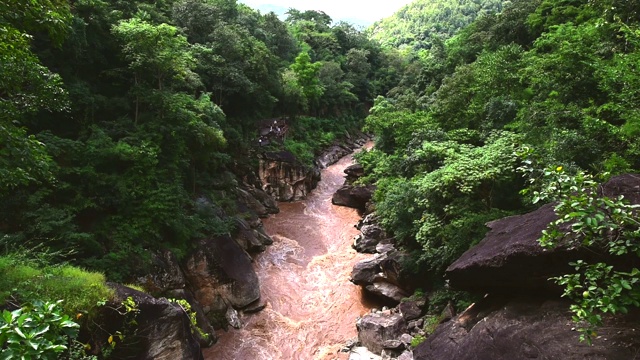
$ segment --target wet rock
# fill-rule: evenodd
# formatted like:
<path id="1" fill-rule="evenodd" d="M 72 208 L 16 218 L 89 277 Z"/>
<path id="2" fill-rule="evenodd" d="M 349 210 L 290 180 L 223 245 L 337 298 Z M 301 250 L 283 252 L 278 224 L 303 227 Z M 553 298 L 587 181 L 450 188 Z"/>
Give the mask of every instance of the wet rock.
<path id="1" fill-rule="evenodd" d="M 381 264 L 387 256 L 386 254 L 380 254 L 368 259 L 362 260 L 355 265 L 352 271 L 351 276 L 351 280 L 354 284 L 366 286 L 367 285 L 372 284 L 376 277 L 382 270 Z"/>
<path id="2" fill-rule="evenodd" d="M 261 311 L 266 307 L 266 303 L 265 303 L 260 300 L 259 300 L 244 308 L 243 311 L 245 314 L 249 314 L 256 313 Z"/>
<path id="3" fill-rule="evenodd" d="M 364 225 L 371 225 L 378 224 L 379 222 L 379 216 L 374 212 L 368 214 L 361 220 L 360 220 L 356 226 L 356 227 L 359 231 Z"/>
<path id="4" fill-rule="evenodd" d="M 245 207 L 258 216 L 262 218 L 266 217 L 270 214 L 274 214 L 280 212 L 276 201 L 263 190 L 248 185 L 244 185 L 236 188 L 236 193 L 239 200 L 243 203 Z"/>
<path id="5" fill-rule="evenodd" d="M 157 299 L 149 295 L 118 284 L 109 284 L 115 291 L 116 299 L 112 305 L 104 308 L 111 314 L 104 314 L 107 321 L 103 328 L 112 333 L 116 331 L 124 331 L 124 316 L 115 309 L 119 308 L 122 301 L 131 297 L 140 311 L 135 317 L 137 331 L 123 339 L 121 346 L 116 346 L 111 356 L 119 359 L 131 358 L 147 360 L 160 359 L 202 359 L 202 355 L 198 341 L 191 331 L 191 325 L 188 315 L 178 306 L 164 299 Z"/>
<path id="6" fill-rule="evenodd" d="M 146 276 L 138 278 L 137 283 L 143 286 L 148 291 L 155 294 L 163 293 L 169 290 L 176 289 L 181 289 L 185 287 L 185 278 L 175 255 L 170 251 L 151 253 L 151 270 Z"/>
<path id="7" fill-rule="evenodd" d="M 243 249 L 229 236 L 226 235 L 200 241 L 197 250 L 188 256 L 185 267 L 185 275 L 194 291 L 194 296 L 206 311 L 225 312 L 228 304 L 237 309 L 242 308 L 259 299 L 260 294 L 258 278 L 251 264 L 251 259 Z"/>
<path id="8" fill-rule="evenodd" d="M 496 360 L 553 359 L 573 360 L 594 359 L 621 360 L 634 358 L 640 348 L 640 338 L 637 334 L 640 323 L 638 316 L 623 318 L 605 318 L 605 325 L 600 328 L 592 346 L 578 340 L 579 333 L 572 330 L 575 325 L 568 310 L 569 303 L 557 300 L 534 299 L 530 297 L 520 299 L 488 298 L 472 306 L 453 320 L 439 326 L 434 333 L 413 350 L 415 360 L 472 360 L 489 359 Z"/>
<path id="9" fill-rule="evenodd" d="M 340 352 L 349 352 L 353 349 L 359 345 L 359 341 L 358 341 L 357 337 L 347 341 L 341 349 Z"/>
<path id="10" fill-rule="evenodd" d="M 323 152 L 323 153 L 316 161 L 321 169 L 323 169 L 335 163 L 343 157 L 353 152 L 355 146 L 348 144 L 337 144 L 331 146 Z"/>
<path id="11" fill-rule="evenodd" d="M 182 289 L 170 290 L 167 294 L 170 298 L 186 300 L 191 307 L 191 311 L 195 313 L 197 325 L 203 333 L 197 331 L 193 333 L 202 347 L 208 347 L 214 344 L 217 340 L 215 331 L 202 307 L 195 298 L 189 291 Z"/>
<path id="12" fill-rule="evenodd" d="M 379 356 L 371 352 L 365 347 L 355 347 L 350 351 L 349 356 L 349 360 L 380 360 L 383 359 Z"/>
<path id="13" fill-rule="evenodd" d="M 377 246 L 381 241 L 386 239 L 386 235 L 383 229 L 379 225 L 375 224 L 367 224 L 360 227 L 361 234 L 356 237 L 353 247 L 356 251 L 363 253 L 377 253 Z"/>
<path id="14" fill-rule="evenodd" d="M 394 284 L 388 282 L 380 281 L 366 286 L 365 289 L 370 293 L 374 295 L 387 301 L 390 301 L 395 303 L 399 303 L 402 299 L 407 297 L 408 295 L 405 291 L 398 286 Z"/>
<path id="15" fill-rule="evenodd" d="M 400 314 L 368 314 L 357 321 L 356 326 L 358 330 L 358 336 L 360 343 L 374 353 L 381 354 L 385 341 L 390 340 L 397 340 L 402 334 L 406 332 L 406 323 Z"/>
<path id="16" fill-rule="evenodd" d="M 349 185 L 345 185 L 337 190 L 332 199 L 332 204 L 336 205 L 349 207 L 364 211 L 367 203 L 371 200 L 373 192 L 376 190 L 374 185 L 359 186 Z"/>
<path id="17" fill-rule="evenodd" d="M 398 250 L 386 253 L 377 255 L 369 259 L 363 260 L 355 265 L 351 274 L 351 280 L 354 284 L 363 286 L 367 291 L 385 299 L 396 303 L 409 295 L 403 289 L 403 285 L 405 281 L 401 274 L 401 263 L 406 255 Z"/>
<path id="18" fill-rule="evenodd" d="M 271 245 L 274 241 L 265 233 L 261 223 L 255 228 L 250 225 L 246 220 L 236 217 L 237 230 L 234 238 L 239 245 L 246 251 L 252 253 L 265 251 L 267 245 Z"/>
<path id="19" fill-rule="evenodd" d="M 238 312 L 232 307 L 228 307 L 225 316 L 227 323 L 236 329 L 240 329 L 242 326 L 242 321 L 240 320 Z"/>
<path id="20" fill-rule="evenodd" d="M 356 180 L 363 176 L 364 176 L 364 169 L 362 165 L 360 164 L 353 164 L 345 169 L 344 172 L 346 174 L 347 182 L 351 183 Z"/>

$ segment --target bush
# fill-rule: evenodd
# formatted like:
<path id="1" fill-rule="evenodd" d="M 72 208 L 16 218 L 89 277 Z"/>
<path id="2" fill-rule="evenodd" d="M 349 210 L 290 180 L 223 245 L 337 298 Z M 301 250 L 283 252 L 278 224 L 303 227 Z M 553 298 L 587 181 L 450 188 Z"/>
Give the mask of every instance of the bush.
<path id="1" fill-rule="evenodd" d="M 19 302 L 38 300 L 53 302 L 63 298 L 62 308 L 66 314 L 72 315 L 80 312 L 91 311 L 97 303 L 111 297 L 113 292 L 106 286 L 104 274 L 86 271 L 69 265 L 44 265 L 9 254 L 0 257 L 0 273 L 5 274 L 0 280 L 0 302 L 6 302 L 16 298 Z"/>
<path id="2" fill-rule="evenodd" d="M 62 314 L 61 301 L 53 302 L 43 302 L 37 301 L 32 304 L 13 311 L 4 310 L 0 319 L 0 342 L 2 346 L 0 355 L 4 359 L 58 359 L 61 353 L 69 349 L 69 344 L 78 336 L 79 325 L 71 320 L 68 315 Z"/>

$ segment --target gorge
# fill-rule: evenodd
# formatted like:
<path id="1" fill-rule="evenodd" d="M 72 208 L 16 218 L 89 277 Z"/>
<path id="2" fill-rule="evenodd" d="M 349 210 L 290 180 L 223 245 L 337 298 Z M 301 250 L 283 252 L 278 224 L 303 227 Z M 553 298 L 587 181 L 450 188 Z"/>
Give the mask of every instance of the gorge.
<path id="1" fill-rule="evenodd" d="M 363 259 L 365 255 L 356 253 L 351 247 L 353 238 L 358 232 L 354 227 L 360 217 L 355 209 L 332 205 L 331 197 L 344 182 L 344 169 L 353 162 L 352 156 L 348 155 L 322 171 L 321 180 L 305 200 L 289 203 L 279 203 L 280 212 L 263 220 L 265 230 L 275 241 L 265 251 L 254 256 L 254 267 L 261 283 L 261 300 L 267 307 L 259 313 L 246 315 L 240 319 L 244 324 L 242 329 L 221 333 L 217 344 L 204 352 L 205 358 L 210 360 L 257 359 L 273 360 L 280 359 L 348 359 L 348 354 L 339 352 L 346 342 L 357 336 L 355 325 L 356 318 L 367 312 L 372 305 L 364 301 L 360 288 L 349 281 L 349 276 L 355 263 Z"/>

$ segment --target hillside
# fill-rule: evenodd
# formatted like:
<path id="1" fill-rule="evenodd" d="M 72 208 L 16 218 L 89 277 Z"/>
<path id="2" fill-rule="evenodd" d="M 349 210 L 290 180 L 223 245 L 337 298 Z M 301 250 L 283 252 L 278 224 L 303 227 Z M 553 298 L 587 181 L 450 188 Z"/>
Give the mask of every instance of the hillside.
<path id="1" fill-rule="evenodd" d="M 417 0 L 402 8 L 392 16 L 381 20 L 373 24 L 369 29 L 371 37 L 387 47 L 398 47 L 402 45 L 410 45 L 416 49 L 431 48 L 432 37 L 436 36 L 445 39 L 449 38 L 459 30 L 472 22 L 477 17 L 482 14 L 500 12 L 507 1 L 499 0 L 444 0 L 440 1 L 428 0 Z"/>

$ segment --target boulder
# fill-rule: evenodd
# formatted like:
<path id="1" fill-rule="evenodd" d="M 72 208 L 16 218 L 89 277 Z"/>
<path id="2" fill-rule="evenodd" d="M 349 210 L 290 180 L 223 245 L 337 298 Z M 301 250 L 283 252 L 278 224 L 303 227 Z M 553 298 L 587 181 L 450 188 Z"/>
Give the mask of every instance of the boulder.
<path id="1" fill-rule="evenodd" d="M 264 251 L 267 245 L 271 245 L 273 241 L 264 231 L 261 223 L 260 222 L 256 228 L 253 227 L 244 219 L 236 217 L 237 230 L 234 237 L 237 243 L 246 251 L 252 253 Z"/>
<path id="2" fill-rule="evenodd" d="M 196 250 L 186 258 L 185 275 L 193 289 L 195 298 L 203 307 L 207 313 L 211 311 L 216 312 L 210 318 L 215 315 L 224 315 L 229 305 L 235 308 L 240 309 L 259 299 L 260 295 L 259 281 L 251 263 L 251 259 L 245 251 L 228 235 L 224 235 L 200 241 Z"/>
<path id="3" fill-rule="evenodd" d="M 336 144 L 331 146 L 324 151 L 322 155 L 318 157 L 316 161 L 321 169 L 323 169 L 335 163 L 345 156 L 353 152 L 355 145 L 348 143 L 343 144 Z"/>
<path id="4" fill-rule="evenodd" d="M 357 321 L 356 326 L 358 330 L 358 336 L 360 343 L 372 352 L 376 354 L 381 354 L 384 348 L 383 344 L 389 340 L 398 340 L 400 336 L 406 332 L 406 323 L 404 319 L 400 314 L 394 313 L 371 313 L 366 315 Z"/>
<path id="5" fill-rule="evenodd" d="M 151 269 L 147 275 L 137 279 L 136 282 L 144 287 L 148 291 L 155 294 L 160 294 L 173 289 L 183 289 L 185 286 L 185 278 L 175 254 L 170 251 L 159 251 L 151 254 Z"/>
<path id="6" fill-rule="evenodd" d="M 375 224 L 369 225 L 362 225 L 360 228 L 361 234 L 357 235 L 354 242 L 353 247 L 356 251 L 363 253 L 376 253 L 376 248 L 379 243 L 387 237 L 384 231 L 379 225 Z"/>
<path id="7" fill-rule="evenodd" d="M 403 299 L 407 297 L 408 295 L 404 290 L 397 285 L 388 282 L 384 281 L 375 281 L 371 284 L 366 286 L 365 289 L 370 293 L 386 301 L 395 303 L 399 303 Z"/>
<path id="8" fill-rule="evenodd" d="M 376 190 L 374 185 L 359 186 L 349 185 L 345 185 L 336 191 L 332 198 L 332 203 L 335 205 L 344 206 L 358 209 L 363 212 L 366 208 L 366 204 L 371 200 L 373 192 Z"/>
<path id="9" fill-rule="evenodd" d="M 352 271 L 350 279 L 354 284 L 364 286 L 371 284 L 374 282 L 377 276 L 381 271 L 381 263 L 388 257 L 387 254 L 380 254 L 371 258 L 363 260 L 357 263 L 354 267 Z"/>
<path id="10" fill-rule="evenodd" d="M 419 318 L 424 314 L 426 306 L 426 298 L 422 298 L 418 299 L 410 299 L 406 301 L 401 302 L 398 306 L 398 310 L 407 321 L 414 320 Z"/>
<path id="11" fill-rule="evenodd" d="M 547 204 L 532 212 L 522 215 L 508 217 L 488 223 L 487 226 L 491 229 L 480 243 L 466 252 L 446 269 L 446 275 L 452 287 L 463 290 L 489 292 L 503 292 L 522 291 L 539 293 L 544 291 L 559 292 L 558 286 L 547 280 L 551 277 L 571 271 L 568 263 L 580 259 L 587 261 L 594 260 L 597 255 L 593 251 L 562 246 L 551 249 L 543 249 L 537 241 L 548 224 L 557 218 L 552 204 Z M 613 178 L 602 186 L 599 192 L 611 197 L 622 195 L 633 203 L 640 203 L 640 175 L 621 175 Z"/>
<path id="12" fill-rule="evenodd" d="M 266 217 L 270 214 L 275 214 L 279 212 L 279 209 L 276 201 L 263 190 L 255 187 L 244 184 L 244 185 L 236 188 L 237 199 L 243 204 L 245 208 L 249 210 L 253 213 L 262 218 Z"/>
<path id="13" fill-rule="evenodd" d="M 378 355 L 375 354 L 370 351 L 365 347 L 355 347 L 350 351 L 348 360 L 381 360 L 382 358 Z"/>
<path id="14" fill-rule="evenodd" d="M 116 298 L 111 305 L 103 308 L 111 313 L 104 314 L 106 322 L 102 328 L 112 334 L 120 330 L 124 335 L 123 339 L 119 339 L 111 356 L 120 359 L 132 358 L 145 360 L 162 359 L 203 359 L 199 343 L 192 331 L 190 319 L 180 306 L 171 303 L 163 298 L 157 299 L 149 295 L 118 284 L 109 284 L 115 291 Z M 136 315 L 133 311 L 123 316 L 121 302 L 130 297 L 139 311 Z M 135 326 L 136 331 L 132 332 L 131 326 Z M 136 325 L 129 325 L 133 319 Z"/>
<path id="15" fill-rule="evenodd" d="M 209 347 L 217 342 L 217 337 L 214 329 L 201 306 L 190 291 L 182 289 L 167 291 L 167 297 L 177 299 L 182 299 L 187 301 L 191 307 L 191 311 L 195 314 L 197 325 L 201 332 L 194 332 L 194 335 L 198 340 L 202 347 Z"/>
<path id="16" fill-rule="evenodd" d="M 415 360 L 483 360 L 487 359 L 498 360 L 552 359 L 564 360 L 593 359 L 622 360 L 635 358 L 640 348 L 640 338 L 638 334 L 640 324 L 638 316 L 623 319 L 608 317 L 590 346 L 584 342 L 579 342 L 579 334 L 574 328 L 568 303 L 564 301 L 529 297 L 520 299 L 488 298 L 472 306 L 453 320 L 439 326 L 432 335 L 414 349 L 413 353 Z"/>
<path id="17" fill-rule="evenodd" d="M 355 164 L 348 166 L 344 171 L 348 180 L 355 180 L 363 176 L 364 176 L 364 169 L 362 165 L 360 164 Z"/>

